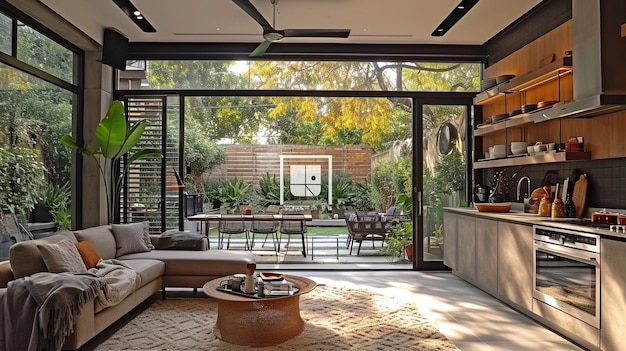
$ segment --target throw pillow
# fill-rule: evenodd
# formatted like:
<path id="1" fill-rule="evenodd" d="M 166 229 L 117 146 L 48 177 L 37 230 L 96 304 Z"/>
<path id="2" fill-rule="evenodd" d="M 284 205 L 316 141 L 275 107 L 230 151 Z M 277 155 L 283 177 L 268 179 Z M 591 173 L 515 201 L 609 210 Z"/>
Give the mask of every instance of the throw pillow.
<path id="1" fill-rule="evenodd" d="M 151 250 L 155 249 L 155 248 L 150 238 L 149 227 L 149 221 L 145 221 L 140 223 L 144 225 L 143 238 L 143 239 L 147 247 Z"/>
<path id="2" fill-rule="evenodd" d="M 116 257 L 132 253 L 137 253 L 150 251 L 144 240 L 145 222 L 139 222 L 141 223 L 119 224 L 112 224 L 112 230 L 116 243 Z"/>
<path id="3" fill-rule="evenodd" d="M 49 272 L 56 273 L 68 272 L 71 273 L 82 273 L 88 271 L 74 243 L 67 239 L 63 239 L 55 243 L 39 243 L 37 246 L 41 254 L 45 264 Z"/>
<path id="4" fill-rule="evenodd" d="M 76 247 L 87 269 L 94 268 L 100 260 L 101 258 L 97 250 L 90 242 L 85 240 L 75 244 Z"/>

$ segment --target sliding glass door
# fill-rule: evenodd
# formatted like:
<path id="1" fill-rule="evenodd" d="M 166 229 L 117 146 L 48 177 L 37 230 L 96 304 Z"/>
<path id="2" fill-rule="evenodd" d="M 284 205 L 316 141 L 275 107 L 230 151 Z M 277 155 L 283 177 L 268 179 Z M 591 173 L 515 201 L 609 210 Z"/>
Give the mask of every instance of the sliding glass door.
<path id="1" fill-rule="evenodd" d="M 466 178 L 467 174 L 467 152 L 466 127 L 469 120 L 468 113 L 470 105 L 462 104 L 421 104 L 419 110 L 421 127 L 416 128 L 416 140 L 421 139 L 422 148 L 416 148 L 414 160 L 415 168 L 420 170 L 416 173 L 417 184 L 421 184 L 421 189 L 416 189 L 416 210 L 417 217 L 416 226 L 416 266 L 421 269 L 432 269 L 443 268 L 443 258 L 445 254 L 445 248 L 443 244 L 443 208 L 448 207 L 466 206 L 467 200 Z"/>

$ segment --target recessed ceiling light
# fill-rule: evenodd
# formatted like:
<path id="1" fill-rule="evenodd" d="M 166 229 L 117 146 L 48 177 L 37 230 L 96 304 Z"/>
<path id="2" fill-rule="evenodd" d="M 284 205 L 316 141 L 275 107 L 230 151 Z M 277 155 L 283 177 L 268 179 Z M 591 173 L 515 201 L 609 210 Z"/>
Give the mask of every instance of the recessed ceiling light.
<path id="1" fill-rule="evenodd" d="M 130 0 L 112 0 L 132 21 L 140 28 L 145 32 L 156 32 L 156 30 L 134 5 L 132 4 Z"/>
<path id="2" fill-rule="evenodd" d="M 480 0 L 462 0 L 442 22 L 439 26 L 436 27 L 436 30 L 431 33 L 431 36 L 442 36 L 446 34 L 475 4 Z"/>

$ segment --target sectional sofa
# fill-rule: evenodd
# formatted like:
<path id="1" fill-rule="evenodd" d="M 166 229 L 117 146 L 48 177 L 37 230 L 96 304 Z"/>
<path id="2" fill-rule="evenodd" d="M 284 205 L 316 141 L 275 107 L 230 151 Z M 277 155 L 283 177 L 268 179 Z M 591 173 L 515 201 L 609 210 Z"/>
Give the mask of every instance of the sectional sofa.
<path id="1" fill-rule="evenodd" d="M 41 272 L 49 271 L 41 251 L 40 246 L 70 241 L 74 244 L 87 241 L 97 250 L 98 260 L 118 259 L 137 272 L 140 278 L 136 289 L 116 305 L 108 307 L 102 305 L 97 299 L 87 302 L 81 309 L 74 324 L 73 333 L 65 339 L 64 349 L 77 349 L 149 297 L 161 290 L 165 299 L 165 287 L 174 287 L 198 288 L 210 280 L 226 275 L 246 272 L 247 265 L 254 264 L 254 255 L 244 252 L 209 250 L 206 237 L 199 238 L 196 246 L 192 249 L 159 249 L 162 236 L 147 234 L 147 223 L 135 223 L 127 225 L 105 225 L 71 232 L 67 231 L 43 238 L 14 244 L 10 249 L 9 260 L 0 262 L 0 296 L 6 293 L 9 281 Z M 142 236 L 145 246 L 137 242 L 138 230 L 143 232 Z M 125 235 L 129 232 L 135 234 Z"/>

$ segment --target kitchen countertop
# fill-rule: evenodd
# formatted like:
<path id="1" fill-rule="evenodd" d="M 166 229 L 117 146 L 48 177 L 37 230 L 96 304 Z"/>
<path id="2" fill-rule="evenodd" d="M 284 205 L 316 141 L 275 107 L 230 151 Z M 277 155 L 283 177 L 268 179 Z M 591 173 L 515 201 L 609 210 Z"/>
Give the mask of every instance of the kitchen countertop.
<path id="1" fill-rule="evenodd" d="M 580 232 L 597 234 L 604 238 L 626 239 L 626 233 L 613 232 L 608 229 L 591 227 L 584 225 L 569 223 L 564 223 L 577 219 L 571 218 L 553 219 L 549 217 L 541 217 L 536 214 L 513 210 L 507 213 L 487 212 L 480 212 L 474 208 L 464 207 L 445 207 L 444 209 L 450 212 L 489 219 L 518 223 L 526 225 L 540 225 L 576 231 Z M 587 217 L 586 221 L 591 221 Z"/>

